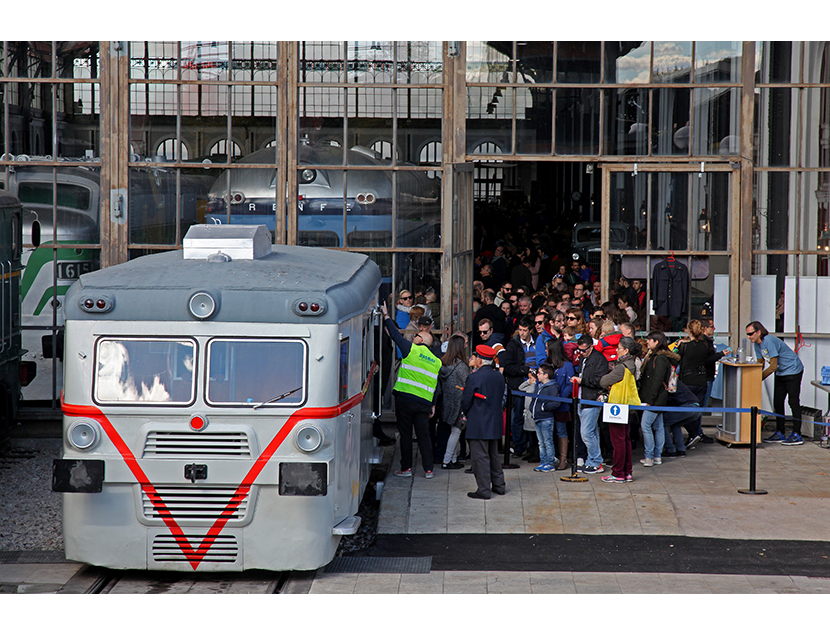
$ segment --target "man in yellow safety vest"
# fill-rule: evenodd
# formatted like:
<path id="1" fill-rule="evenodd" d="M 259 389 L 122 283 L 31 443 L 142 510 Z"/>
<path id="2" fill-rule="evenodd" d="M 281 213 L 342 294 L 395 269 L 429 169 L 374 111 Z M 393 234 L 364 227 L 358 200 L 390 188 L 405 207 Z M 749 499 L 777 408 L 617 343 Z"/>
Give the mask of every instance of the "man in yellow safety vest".
<path id="1" fill-rule="evenodd" d="M 384 302 L 381 308 L 385 319 L 385 327 L 390 337 L 400 349 L 402 354 L 401 364 L 393 390 L 397 420 L 397 425 L 400 437 L 401 468 L 393 474 L 402 477 L 411 477 L 413 460 L 412 441 L 412 432 L 414 427 L 421 454 L 422 463 L 426 478 L 433 478 L 433 465 L 432 444 L 429 432 L 429 419 L 434 414 L 436 391 L 441 361 L 429 350 L 433 343 L 432 335 L 428 332 L 418 332 L 411 343 L 401 335 L 394 320 L 390 319 Z"/>

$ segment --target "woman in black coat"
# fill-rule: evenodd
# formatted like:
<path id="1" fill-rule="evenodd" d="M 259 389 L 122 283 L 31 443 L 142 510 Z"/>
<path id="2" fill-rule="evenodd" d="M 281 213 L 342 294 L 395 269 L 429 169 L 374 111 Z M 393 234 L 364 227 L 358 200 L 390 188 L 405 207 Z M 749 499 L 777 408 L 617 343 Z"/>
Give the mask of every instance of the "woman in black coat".
<path id="1" fill-rule="evenodd" d="M 701 322 L 697 320 L 691 320 L 688 324 L 686 330 L 690 340 L 681 342 L 677 350 L 680 357 L 680 367 L 679 378 L 695 395 L 699 404 L 703 404 L 705 400 L 707 380 L 706 362 L 710 355 L 709 345 L 705 339 Z"/>

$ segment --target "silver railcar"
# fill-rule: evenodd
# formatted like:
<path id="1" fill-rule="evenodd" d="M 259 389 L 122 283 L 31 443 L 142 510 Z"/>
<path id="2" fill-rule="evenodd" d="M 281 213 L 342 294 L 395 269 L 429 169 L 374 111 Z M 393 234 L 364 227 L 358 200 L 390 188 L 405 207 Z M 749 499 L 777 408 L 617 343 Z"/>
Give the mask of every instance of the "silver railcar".
<path id="1" fill-rule="evenodd" d="M 358 168 L 389 166 L 374 150 L 355 145 L 347 150 L 348 164 L 353 170 L 308 167 L 298 172 L 298 241 L 300 245 L 331 247 L 392 247 L 394 226 L 398 244 L 413 247 L 436 247 L 440 245 L 440 186 L 424 172 L 404 170 L 396 172 L 395 184 L 390 170 L 362 170 Z M 275 228 L 277 172 L 271 168 L 230 168 L 219 176 L 208 195 L 208 211 L 205 222 L 236 224 L 265 224 L 272 232 Z M 299 147 L 300 161 L 309 165 L 337 165 L 343 163 L 343 148 L 330 145 L 303 143 Z M 238 164 L 266 164 L 274 160 L 274 148 L 260 150 L 238 160 Z M 393 226 L 393 206 L 396 218 Z"/>
<path id="2" fill-rule="evenodd" d="M 188 232 L 183 250 L 148 256 L 82 276 L 66 295 L 65 378 L 63 400 L 64 453 L 53 469 L 53 490 L 64 492 L 63 519 L 66 555 L 69 559 L 112 568 L 215 571 L 252 569 L 311 570 L 332 560 L 341 536 L 358 530 L 357 509 L 379 448 L 373 448 L 371 380 L 376 367 L 373 350 L 380 271 L 365 255 L 316 248 L 273 246 L 265 226 L 195 226 Z"/>

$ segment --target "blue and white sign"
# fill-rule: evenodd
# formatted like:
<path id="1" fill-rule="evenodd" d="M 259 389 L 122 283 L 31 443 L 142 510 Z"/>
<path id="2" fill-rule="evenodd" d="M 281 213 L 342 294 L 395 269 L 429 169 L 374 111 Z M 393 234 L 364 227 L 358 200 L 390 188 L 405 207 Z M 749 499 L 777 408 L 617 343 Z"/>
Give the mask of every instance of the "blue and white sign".
<path id="1" fill-rule="evenodd" d="M 607 423 L 611 423 L 628 424 L 629 418 L 629 406 L 624 404 L 619 404 L 605 403 L 603 406 L 603 421 Z"/>

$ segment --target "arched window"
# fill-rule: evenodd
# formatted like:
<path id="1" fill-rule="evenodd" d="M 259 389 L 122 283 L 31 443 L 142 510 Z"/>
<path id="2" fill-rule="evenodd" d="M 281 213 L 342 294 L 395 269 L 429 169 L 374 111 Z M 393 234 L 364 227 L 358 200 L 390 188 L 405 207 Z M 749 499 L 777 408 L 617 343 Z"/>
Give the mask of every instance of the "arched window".
<path id="1" fill-rule="evenodd" d="M 210 148 L 208 154 L 210 156 L 220 155 L 225 156 L 229 156 L 232 158 L 240 157 L 242 154 L 240 146 L 234 141 L 229 141 L 226 139 L 222 139 L 213 144 Z"/>
<path id="2" fill-rule="evenodd" d="M 442 145 L 441 141 L 428 141 L 421 149 L 419 153 L 419 165 L 440 165 L 442 161 Z M 440 177 L 442 173 L 434 171 L 429 171 L 426 175 L 430 178 Z"/>
<path id="3" fill-rule="evenodd" d="M 182 143 L 181 145 L 176 138 L 170 138 L 164 140 L 158 144 L 155 153 L 156 156 L 163 156 L 166 160 L 173 161 L 183 161 L 188 159 L 189 155 L 187 147 Z M 177 157 L 178 149 L 181 146 L 181 157 Z"/>
<path id="4" fill-rule="evenodd" d="M 382 160 L 391 160 L 392 156 L 392 143 L 387 140 L 378 140 L 373 143 L 370 148 L 379 154 Z"/>

